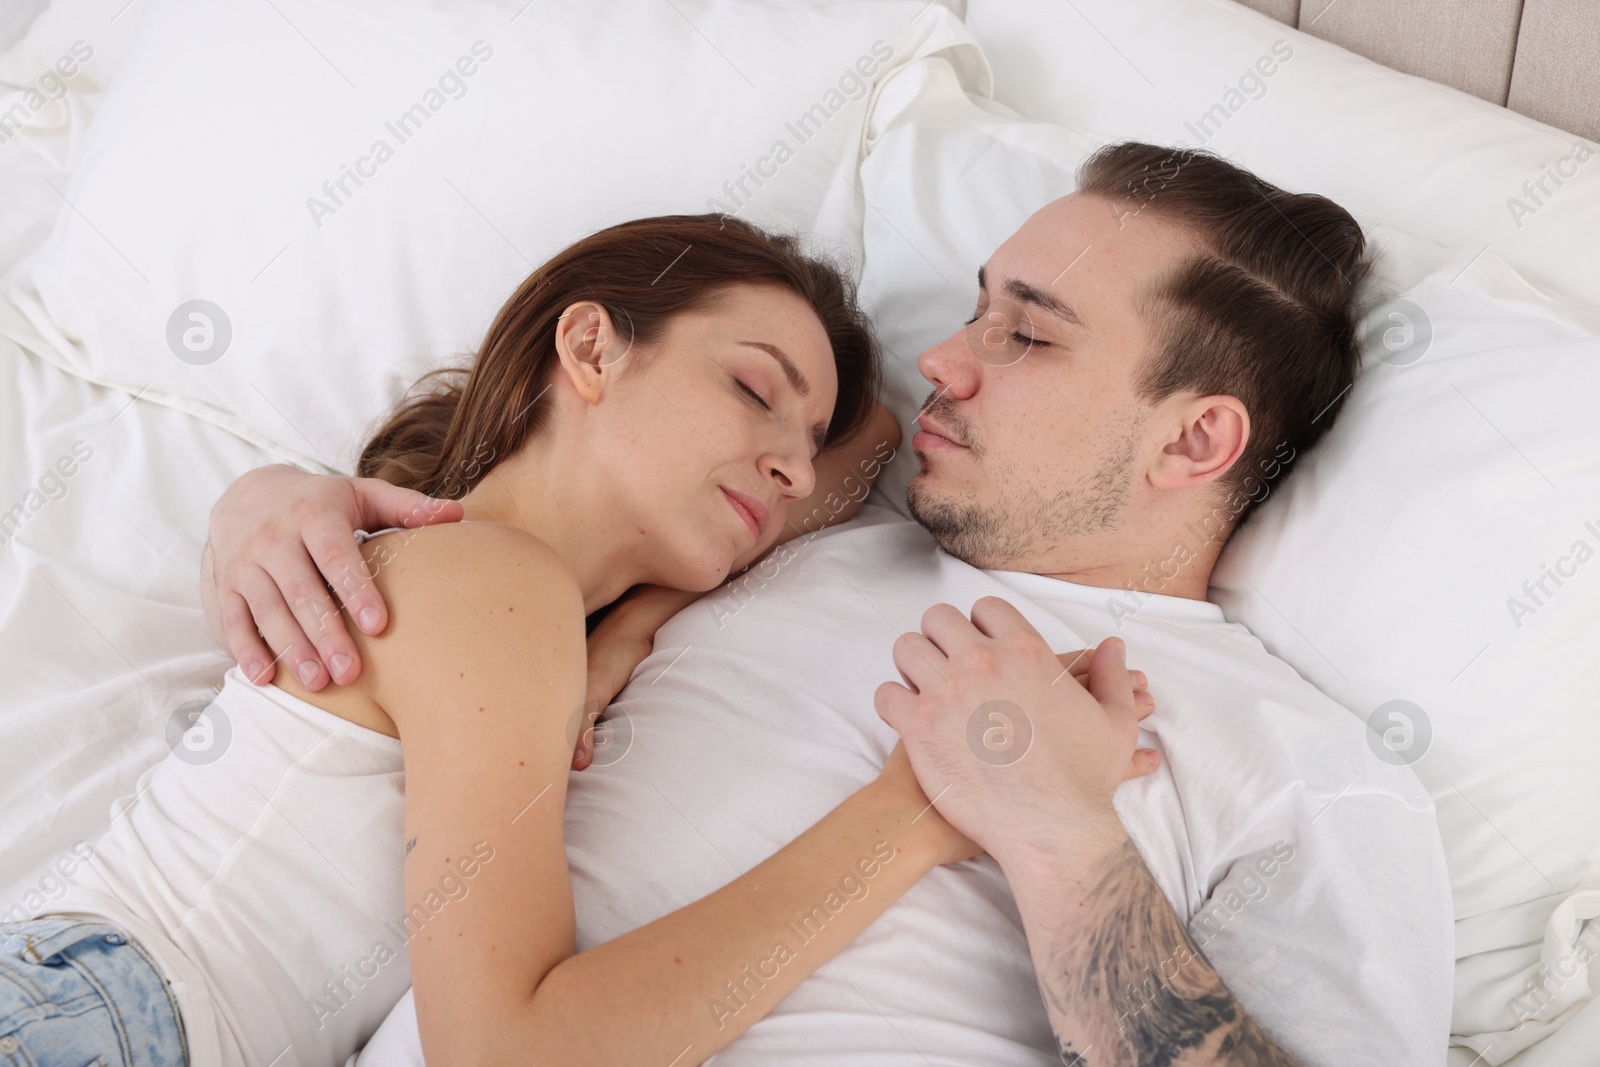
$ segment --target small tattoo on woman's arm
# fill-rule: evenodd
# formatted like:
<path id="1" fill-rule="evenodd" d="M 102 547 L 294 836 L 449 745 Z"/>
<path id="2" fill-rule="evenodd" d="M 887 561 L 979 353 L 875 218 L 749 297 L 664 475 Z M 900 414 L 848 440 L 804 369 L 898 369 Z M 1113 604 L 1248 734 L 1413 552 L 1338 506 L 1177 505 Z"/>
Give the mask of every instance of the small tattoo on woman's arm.
<path id="1" fill-rule="evenodd" d="M 405 848 L 405 854 L 408 856 L 417 843 L 418 838 L 414 836 L 407 841 Z"/>

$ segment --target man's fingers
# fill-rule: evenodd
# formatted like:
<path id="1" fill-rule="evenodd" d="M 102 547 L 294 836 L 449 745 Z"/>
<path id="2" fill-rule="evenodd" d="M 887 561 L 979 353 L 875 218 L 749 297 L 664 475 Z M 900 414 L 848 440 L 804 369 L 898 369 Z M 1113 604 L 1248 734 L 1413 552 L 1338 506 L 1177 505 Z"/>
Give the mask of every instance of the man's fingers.
<path id="1" fill-rule="evenodd" d="M 292 675 L 308 690 L 317 691 L 326 685 L 328 676 L 312 645 L 280 591 L 279 585 L 272 577 L 257 568 L 253 568 L 249 575 L 240 583 L 240 593 L 246 602 L 256 625 L 274 655 L 288 665 Z"/>
<path id="2" fill-rule="evenodd" d="M 312 654 L 327 670 L 332 679 L 339 684 L 350 684 L 359 672 L 359 660 L 337 606 L 327 591 L 322 576 L 311 558 L 301 552 L 276 565 L 270 573 L 283 595 L 300 631 L 300 638 L 312 644 Z M 295 664 L 296 677 L 301 678 L 301 665 Z"/>
<path id="3" fill-rule="evenodd" d="M 305 547 L 321 576 L 363 632 L 373 636 L 381 632 L 387 624 L 386 606 L 372 579 L 375 570 L 342 522 L 335 522 L 325 528 L 304 530 Z M 344 686 L 354 682 L 362 669 L 362 660 L 336 604 L 329 598 L 321 584 L 291 586 L 288 582 L 297 580 L 284 575 L 278 577 L 281 586 L 290 593 L 290 601 L 303 630 L 313 643 L 318 656 L 335 682 Z"/>
<path id="4" fill-rule="evenodd" d="M 999 597 L 987 596 L 981 598 L 974 603 L 971 614 L 972 624 L 983 634 L 994 639 L 1039 639 L 1037 631 L 1014 605 Z"/>
<path id="5" fill-rule="evenodd" d="M 904 633 L 895 642 L 891 649 L 893 661 L 910 688 L 919 693 L 936 688 L 947 680 L 950 670 L 948 656 L 923 633 Z"/>
<path id="6" fill-rule="evenodd" d="M 381 633 L 387 625 L 387 606 L 371 579 L 373 569 L 342 524 L 336 523 L 324 529 L 304 531 L 304 541 L 321 571 L 356 625 L 370 637 Z M 350 478 L 347 483 L 354 496 L 357 514 L 349 519 L 368 532 L 395 527 L 410 528 L 462 520 L 464 509 L 459 501 L 436 498 L 374 478 Z M 339 633 L 345 633 L 341 623 Z"/>
<path id="7" fill-rule="evenodd" d="M 360 522 L 363 528 L 370 531 L 392 527 L 412 528 L 442 522 L 459 521 L 463 516 L 463 507 L 459 501 L 436 498 L 374 478 L 353 478 L 350 484 L 356 495 Z"/>
<path id="8" fill-rule="evenodd" d="M 303 530 L 302 537 L 316 565 L 357 627 L 368 636 L 377 636 L 388 626 L 387 604 L 371 579 L 375 569 L 342 523 L 334 522 L 324 528 Z M 347 481 L 356 501 L 355 523 L 369 532 L 392 527 L 413 528 L 437 523 L 460 521 L 464 509 L 459 501 L 439 499 L 374 478 L 354 478 Z M 317 650 L 338 681 L 346 684 L 360 674 L 360 659 L 341 619 L 333 618 L 324 639 L 317 639 Z"/>
<path id="9" fill-rule="evenodd" d="M 257 632 L 248 606 L 242 596 L 228 592 L 220 597 L 218 608 L 222 627 L 227 646 L 249 680 L 256 685 L 265 685 L 272 681 L 276 673 L 274 657 Z"/>
<path id="10" fill-rule="evenodd" d="M 1153 749 L 1137 749 L 1130 761 L 1122 781 L 1126 781 L 1147 775 L 1153 772 L 1160 766 L 1161 759 L 1159 752 Z"/>
<path id="11" fill-rule="evenodd" d="M 958 609 L 946 602 L 929 607 L 921 621 L 921 634 L 936 646 L 942 657 L 955 655 L 974 644 L 982 635 L 967 617 Z"/>
<path id="12" fill-rule="evenodd" d="M 874 695 L 874 706 L 880 717 L 889 725 L 899 730 L 905 714 L 915 701 L 915 695 L 903 685 L 893 682 L 884 682 L 876 689 Z"/>
<path id="13" fill-rule="evenodd" d="M 303 531 L 305 546 L 317 568 L 362 632 L 374 636 L 382 632 L 387 623 L 387 607 L 372 579 L 381 561 L 389 558 L 387 553 L 377 552 L 370 563 L 350 531 L 340 522 L 334 522 L 325 527 Z M 347 647 L 341 651 L 354 654 L 341 622 L 338 628 L 339 637 Z M 319 643 L 319 651 L 327 652 Z"/>
<path id="14" fill-rule="evenodd" d="M 1058 654 L 1057 657 L 1063 668 L 1069 671 L 1074 678 L 1081 680 L 1086 677 L 1092 656 L 1093 649 L 1081 649 Z"/>

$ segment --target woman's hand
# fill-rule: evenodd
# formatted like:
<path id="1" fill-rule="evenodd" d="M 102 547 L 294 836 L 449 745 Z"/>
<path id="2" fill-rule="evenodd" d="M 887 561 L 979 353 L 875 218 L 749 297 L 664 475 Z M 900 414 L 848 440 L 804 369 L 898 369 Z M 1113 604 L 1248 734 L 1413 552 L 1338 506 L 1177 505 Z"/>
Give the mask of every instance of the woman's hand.
<path id="1" fill-rule="evenodd" d="M 414 527 L 461 518 L 461 504 L 436 499 L 374 479 L 316 475 L 282 464 L 252 470 L 234 481 L 212 509 L 201 577 L 202 605 L 213 634 L 227 646 L 250 680 L 261 686 L 274 680 L 277 660 L 286 659 L 293 675 L 309 691 L 321 690 L 331 680 L 350 685 L 360 673 L 360 659 L 327 586 L 331 586 L 364 633 L 375 636 L 387 626 L 387 609 L 352 533 L 359 528 Z"/>
<path id="2" fill-rule="evenodd" d="M 1095 650 L 1087 648 L 1073 652 L 1059 654 L 1057 658 L 1070 674 L 1083 688 L 1088 689 L 1090 664 Z M 1148 689 L 1148 678 L 1142 670 L 1130 669 L 1127 673 L 1133 690 L 1137 719 L 1142 722 L 1154 709 L 1155 701 Z M 1124 782 L 1151 773 L 1160 765 L 1159 753 L 1150 749 L 1137 749 L 1124 775 Z"/>
<path id="3" fill-rule="evenodd" d="M 594 724 L 604 710 L 627 683 L 636 667 L 653 651 L 655 632 L 671 617 L 698 598 L 702 594 L 653 586 L 638 586 L 620 598 L 587 638 L 587 676 L 586 695 L 572 762 L 573 770 L 585 770 L 594 760 Z"/>
<path id="4" fill-rule="evenodd" d="M 976 844 L 953 828 L 933 806 L 918 782 L 903 743 L 897 743 L 874 784 L 886 792 L 900 806 L 913 812 L 912 820 L 917 827 L 932 837 L 934 850 L 940 864 L 950 864 L 972 858 L 982 851 Z"/>

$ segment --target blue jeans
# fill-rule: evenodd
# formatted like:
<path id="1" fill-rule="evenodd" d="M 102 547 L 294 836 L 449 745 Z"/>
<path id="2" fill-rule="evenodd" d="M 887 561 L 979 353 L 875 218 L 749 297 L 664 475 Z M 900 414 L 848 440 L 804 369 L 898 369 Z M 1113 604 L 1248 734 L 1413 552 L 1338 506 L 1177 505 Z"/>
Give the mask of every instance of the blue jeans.
<path id="1" fill-rule="evenodd" d="M 17 1067 L 180 1067 L 187 1063 L 187 1048 L 178 1008 L 167 983 L 143 949 L 112 925 L 55 917 L 0 924 L 0 1066 Z"/>

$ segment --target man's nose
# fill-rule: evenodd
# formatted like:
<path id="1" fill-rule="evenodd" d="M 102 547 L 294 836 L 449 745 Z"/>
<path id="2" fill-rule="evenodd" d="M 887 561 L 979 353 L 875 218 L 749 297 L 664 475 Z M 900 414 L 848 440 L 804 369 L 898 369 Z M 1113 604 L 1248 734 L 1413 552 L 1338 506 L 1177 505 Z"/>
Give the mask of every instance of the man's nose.
<path id="1" fill-rule="evenodd" d="M 966 339 L 966 330 L 960 330 L 941 342 L 926 349 L 919 357 L 918 366 L 923 376 L 947 395 L 959 400 L 968 399 L 976 393 L 980 384 L 982 364 L 972 353 Z"/>

